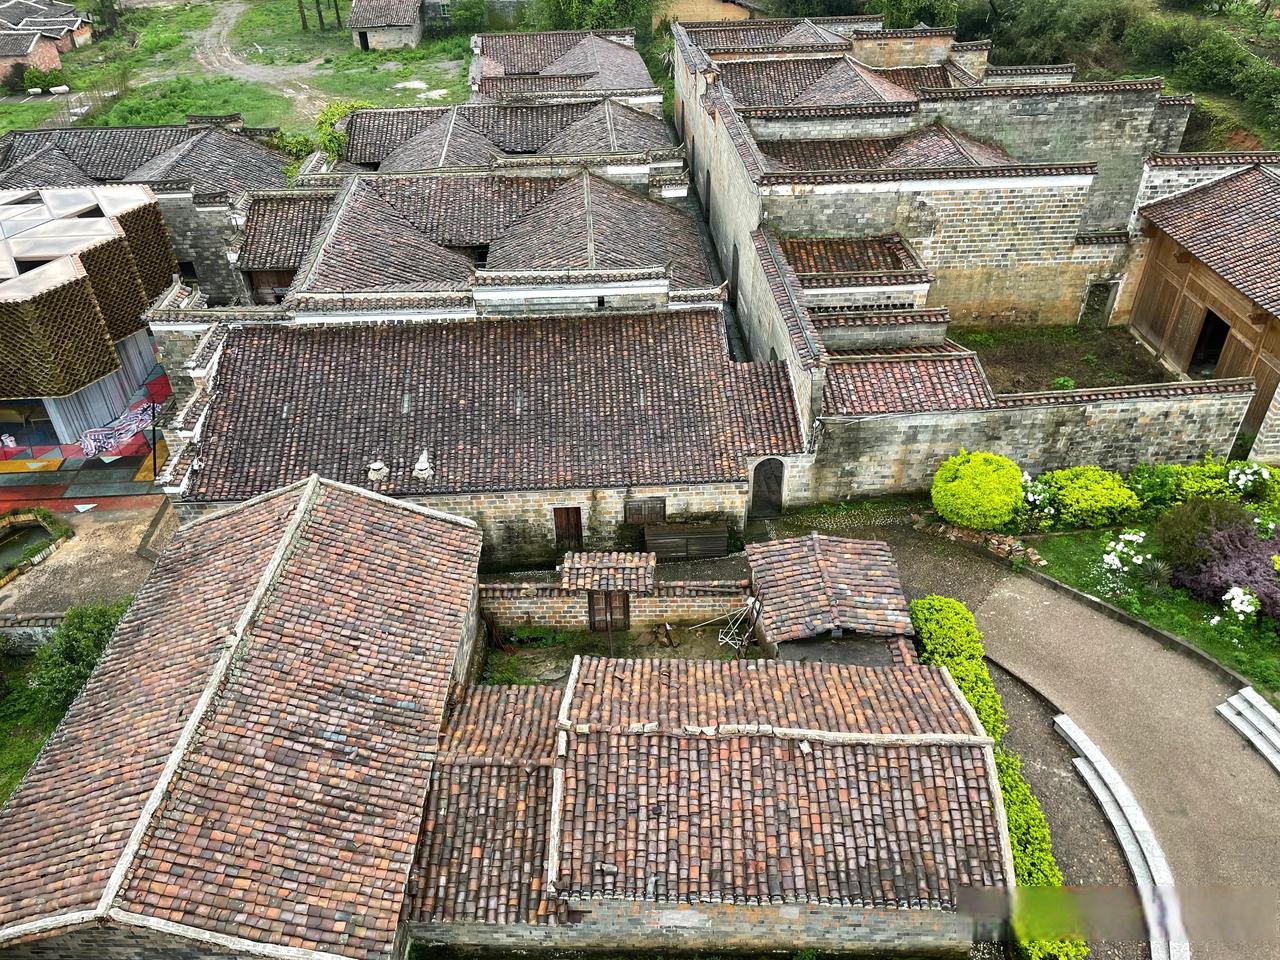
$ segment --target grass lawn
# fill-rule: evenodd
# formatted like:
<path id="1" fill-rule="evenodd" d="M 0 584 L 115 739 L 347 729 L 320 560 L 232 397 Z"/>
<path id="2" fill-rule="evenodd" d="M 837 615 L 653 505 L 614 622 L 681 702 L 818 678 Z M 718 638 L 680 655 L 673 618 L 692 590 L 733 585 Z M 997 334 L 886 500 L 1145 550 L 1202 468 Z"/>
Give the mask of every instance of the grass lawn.
<path id="1" fill-rule="evenodd" d="M 41 717 L 36 708 L 27 683 L 27 675 L 33 664 L 31 657 L 2 657 L 0 661 L 0 804 L 4 803 L 13 792 L 56 724 Z"/>
<path id="2" fill-rule="evenodd" d="M 1280 696 L 1280 643 L 1273 626 L 1254 625 L 1246 629 L 1237 646 L 1223 629 L 1209 626 L 1208 619 L 1223 612 L 1220 606 L 1204 602 L 1175 587 L 1166 587 L 1154 592 L 1143 585 L 1116 589 L 1102 573 L 1103 542 L 1110 536 L 1106 531 L 1084 531 L 1029 539 L 1047 563 L 1043 571 L 1059 580 L 1102 599 L 1158 628 L 1183 638 L 1248 678 L 1258 690 L 1274 701 Z"/>
<path id="3" fill-rule="evenodd" d="M 991 328 L 952 326 L 948 334 L 953 340 L 977 352 L 993 388 L 998 393 L 1042 391 L 1056 388 L 1054 380 L 1069 377 L 1077 388 L 1097 388 L 1131 384 L 1162 382 L 1174 379 L 1125 327 L 1087 328 L 1075 326 L 1022 326 Z"/>
<path id="4" fill-rule="evenodd" d="M 63 101 L 54 99 L 44 99 L 42 100 L 16 104 L 5 104 L 0 107 L 0 134 L 13 129 L 22 129 L 36 127 L 57 113 Z"/>
<path id="5" fill-rule="evenodd" d="M 350 52 L 354 49 L 351 32 L 345 25 L 349 17 L 350 0 L 338 0 L 344 28 L 338 29 L 332 15 L 332 5 L 326 0 L 323 4 L 326 29 L 318 29 L 314 4 L 306 2 L 309 31 L 301 30 L 297 0 L 255 0 L 232 28 L 230 42 L 237 55 L 248 62 L 268 64 L 297 64 L 320 60 Z"/>
<path id="6" fill-rule="evenodd" d="M 210 3 L 186 6 L 136 8 L 121 13 L 121 28 L 114 34 L 85 47 L 62 54 L 63 72 L 72 91 L 110 91 L 137 81 L 137 74 L 144 69 L 182 71 L 189 68 L 190 34 L 209 27 L 215 9 Z"/>
<path id="7" fill-rule="evenodd" d="M 309 81 L 312 86 L 337 98 L 364 100 L 379 106 L 431 106 L 466 101 L 470 94 L 467 72 L 470 59 L 469 38 L 460 35 L 426 40 L 415 50 L 361 52 L 350 49 L 318 66 Z"/>
<path id="8" fill-rule="evenodd" d="M 187 114 L 217 114 L 240 113 L 248 126 L 282 126 L 292 131 L 309 125 L 305 119 L 293 119 L 291 100 L 261 85 L 226 77 L 207 78 L 198 77 L 161 81 L 136 88 L 87 121 L 88 125 L 103 126 L 183 123 Z"/>

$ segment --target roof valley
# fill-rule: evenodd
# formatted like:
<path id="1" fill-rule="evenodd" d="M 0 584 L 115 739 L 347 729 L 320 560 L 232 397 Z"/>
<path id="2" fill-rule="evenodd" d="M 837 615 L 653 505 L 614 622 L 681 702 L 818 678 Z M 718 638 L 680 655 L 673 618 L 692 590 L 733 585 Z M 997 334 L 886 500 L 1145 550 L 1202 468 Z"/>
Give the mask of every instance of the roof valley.
<path id="1" fill-rule="evenodd" d="M 196 739 L 202 722 L 227 678 L 236 654 L 256 616 L 262 609 L 285 565 L 296 549 L 302 529 L 314 506 L 319 485 L 319 476 L 313 473 L 308 479 L 283 490 L 282 494 L 300 488 L 299 500 L 275 550 L 250 598 L 232 630 L 215 666 L 146 802 L 106 885 L 95 912 L 99 917 L 113 912 L 115 903 L 125 888 L 138 853 L 161 808 L 169 788 L 187 752 Z"/>

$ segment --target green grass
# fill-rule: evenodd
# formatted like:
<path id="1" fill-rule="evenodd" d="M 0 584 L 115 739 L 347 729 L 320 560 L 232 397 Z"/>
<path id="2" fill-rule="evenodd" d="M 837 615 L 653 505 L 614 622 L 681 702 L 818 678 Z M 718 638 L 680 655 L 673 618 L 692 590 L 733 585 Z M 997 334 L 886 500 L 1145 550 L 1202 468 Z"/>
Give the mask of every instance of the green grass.
<path id="1" fill-rule="evenodd" d="M 262 85 L 225 77 L 207 78 L 199 77 L 162 81 L 134 89 L 91 118 L 88 124 L 98 126 L 111 126 L 182 123 L 187 114 L 217 114 L 240 113 L 248 126 L 280 126 L 293 130 L 308 127 L 307 121 L 294 117 L 289 99 L 266 88 Z"/>
<path id="2" fill-rule="evenodd" d="M 190 62 L 190 34 L 209 27 L 215 9 L 210 3 L 182 7 L 155 7 L 126 10 L 121 14 L 121 28 L 114 34 L 85 47 L 62 54 L 63 72 L 73 91 L 104 91 L 118 89 L 123 75 L 135 83 L 138 72 L 144 69 L 184 69 Z"/>
<path id="3" fill-rule="evenodd" d="M 365 100 L 377 106 L 429 106 L 466 101 L 470 93 L 467 76 L 470 53 L 467 37 L 451 36 L 424 41 L 419 48 L 412 50 L 362 52 L 350 49 L 318 66 L 309 82 L 314 87 L 338 98 Z M 420 88 L 395 86 L 407 82 L 416 82 L 426 85 Z M 436 97 L 421 96 L 429 92 L 442 90 L 446 92 Z"/>
<path id="4" fill-rule="evenodd" d="M 1108 532 L 1085 531 L 1037 538 L 1033 545 L 1047 563 L 1043 571 L 1061 581 L 1100 598 L 1160 629 L 1181 637 L 1246 677 L 1261 691 L 1274 699 L 1280 694 L 1280 645 L 1272 625 L 1254 624 L 1244 629 L 1233 639 L 1231 629 L 1209 626 L 1208 619 L 1223 612 L 1220 606 L 1205 602 L 1176 587 L 1168 587 L 1155 591 L 1141 584 L 1116 588 L 1102 571 L 1101 558 Z"/>
<path id="5" fill-rule="evenodd" d="M 295 64 L 324 59 L 350 52 L 353 48 L 351 31 L 345 27 L 349 16 L 350 0 L 338 0 L 344 28 L 338 29 L 332 15 L 332 7 L 328 0 L 323 1 L 326 29 L 318 29 L 314 3 L 306 0 L 307 19 L 310 29 L 304 32 L 301 28 L 297 0 L 256 0 L 232 28 L 230 40 L 237 55 L 249 62 L 268 64 Z"/>
<path id="6" fill-rule="evenodd" d="M 13 129 L 21 129 L 37 127 L 57 113 L 63 101 L 51 99 L 16 104 L 5 104 L 0 107 L 0 134 Z"/>
<path id="7" fill-rule="evenodd" d="M 6 801 L 16 788 L 25 772 L 34 761 L 43 744 L 57 723 L 42 715 L 35 702 L 26 680 L 33 667 L 33 660 L 29 657 L 2 657 L 0 661 L 0 804 Z"/>

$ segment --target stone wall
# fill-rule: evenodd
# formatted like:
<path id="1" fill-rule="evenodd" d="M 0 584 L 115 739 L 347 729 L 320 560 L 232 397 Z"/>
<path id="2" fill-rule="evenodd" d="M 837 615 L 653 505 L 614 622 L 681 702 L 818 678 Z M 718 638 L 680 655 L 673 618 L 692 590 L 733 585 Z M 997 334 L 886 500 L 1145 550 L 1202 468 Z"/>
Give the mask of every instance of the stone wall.
<path id="1" fill-rule="evenodd" d="M 589 628 L 588 598 L 586 591 L 566 590 L 553 583 L 486 583 L 481 586 L 480 606 L 495 616 L 501 626 L 537 625 L 579 630 Z M 745 581 L 712 581 L 708 582 L 659 582 L 651 594 L 629 594 L 630 627 L 639 629 L 667 622 L 693 623 L 724 615 L 740 608 L 744 602 L 749 584 Z"/>
<path id="2" fill-rule="evenodd" d="M 390 50 L 416 47 L 421 39 L 422 29 L 421 23 L 407 26 L 399 26 L 373 27 L 352 31 L 352 39 L 355 46 L 360 47 L 360 34 L 365 33 L 370 50 Z"/>
<path id="3" fill-rule="evenodd" d="M 1234 380 L 1202 384 L 1171 384 L 1160 387 L 1119 388 L 1104 392 L 1078 391 L 1053 395 L 1053 399 L 981 410 L 952 411 L 855 419 L 824 419 L 820 426 L 813 478 L 815 499 L 827 501 L 900 490 L 927 488 L 941 462 L 961 449 L 990 451 L 1007 456 L 1032 473 L 1082 464 L 1094 464 L 1124 472 L 1141 462 L 1190 463 L 1208 452 L 1228 454 L 1254 390 Z"/>
<path id="4" fill-rule="evenodd" d="M 221 948 L 199 941 L 162 934 L 143 929 L 113 925 L 109 926 L 87 926 L 59 934 L 46 935 L 39 939 L 30 938 L 11 945 L 0 946 L 0 960 L 211 960 L 215 958 L 237 958 L 249 956 L 244 952 Z"/>
<path id="5" fill-rule="evenodd" d="M 0 652 L 30 653 L 50 638 L 63 619 L 63 613 L 48 613 L 18 614 L 0 614 Z"/>
<path id="6" fill-rule="evenodd" d="M 823 904 L 744 904 L 710 903 L 684 904 L 612 900 L 570 901 L 569 909 L 580 912 L 578 922 L 557 926 L 517 924 L 403 924 L 405 948 L 410 941 L 424 945 L 509 953 L 564 951 L 622 953 L 631 950 L 647 953 L 781 953 L 790 956 L 807 948 L 821 953 L 863 956 L 968 957 L 973 937 L 973 920 L 956 913 L 939 910 L 847 907 Z"/>
<path id="7" fill-rule="evenodd" d="M 1091 193 L 1088 175 L 976 178 L 968 180 L 926 179 L 858 184 L 770 186 L 763 202 L 769 224 L 782 233 L 817 235 L 868 235 L 890 232 L 900 233 L 936 278 L 929 291 L 928 304 L 949 307 L 957 322 L 992 324 L 1011 322 L 1075 323 L 1090 281 L 1118 276 L 1123 270 L 1124 245 L 1081 244 L 1075 239 Z"/>
<path id="8" fill-rule="evenodd" d="M 952 32 L 899 31 L 862 31 L 850 34 L 851 56 L 860 62 L 875 67 L 892 67 L 934 65 L 943 63 L 951 53 L 955 38 Z"/>
<path id="9" fill-rule="evenodd" d="M 1158 91 L 1120 86 L 1087 85 L 1089 92 L 1049 93 L 1035 87 L 1009 87 L 975 96 L 943 96 L 921 102 L 921 115 L 926 121 L 936 119 L 973 136 L 1001 145 L 1021 162 L 1096 162 L 1099 167 L 1079 229 L 1086 231 L 1123 228 L 1128 221 L 1147 154 L 1165 149 L 1172 138 L 1166 111 L 1158 106 Z"/>
<path id="10" fill-rule="evenodd" d="M 179 262 L 188 262 L 194 265 L 199 287 L 213 306 L 235 303 L 241 304 L 250 302 L 250 294 L 243 275 L 227 258 L 227 251 L 238 232 L 231 218 L 231 211 L 226 203 L 197 204 L 189 193 L 157 193 L 176 258 Z"/>
<path id="11" fill-rule="evenodd" d="M 863 113 L 852 112 L 822 116 L 754 116 L 749 113 L 743 118 L 758 141 L 801 139 L 823 139 L 885 137 L 905 134 L 921 128 L 922 124 L 919 114 L 915 111 L 885 112 L 871 112 Z"/>

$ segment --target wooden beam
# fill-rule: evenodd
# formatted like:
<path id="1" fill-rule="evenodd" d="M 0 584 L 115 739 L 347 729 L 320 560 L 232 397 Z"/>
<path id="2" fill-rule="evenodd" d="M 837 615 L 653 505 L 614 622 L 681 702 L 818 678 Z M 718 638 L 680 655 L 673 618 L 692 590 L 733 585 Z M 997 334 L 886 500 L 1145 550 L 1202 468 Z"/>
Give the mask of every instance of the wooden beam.
<path id="1" fill-rule="evenodd" d="M 1188 263 L 1193 260 L 1193 256 L 1188 252 L 1184 250 L 1180 250 L 1174 257 L 1175 261 L 1179 263 Z"/>

